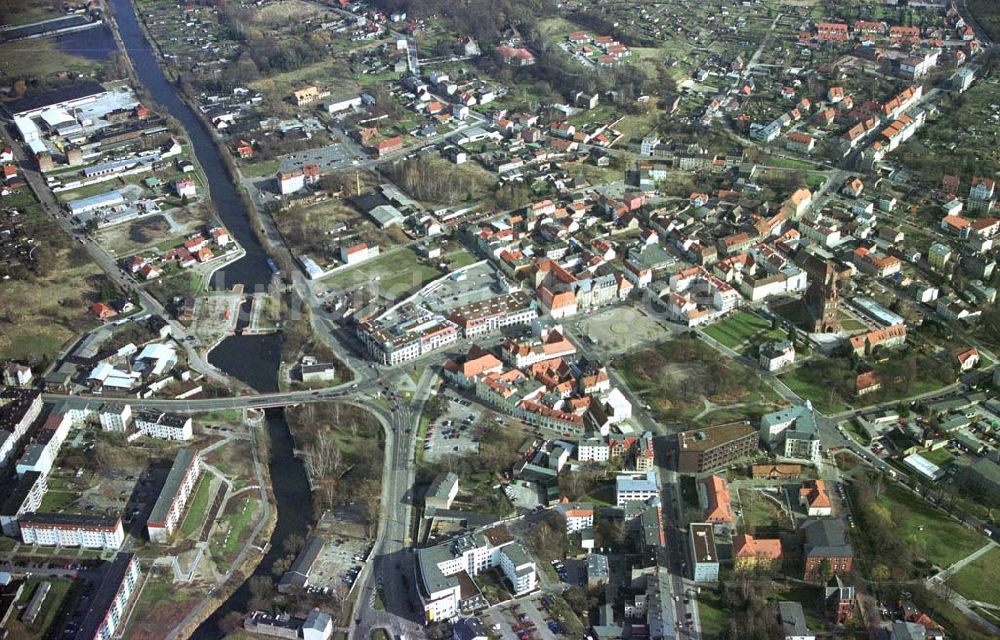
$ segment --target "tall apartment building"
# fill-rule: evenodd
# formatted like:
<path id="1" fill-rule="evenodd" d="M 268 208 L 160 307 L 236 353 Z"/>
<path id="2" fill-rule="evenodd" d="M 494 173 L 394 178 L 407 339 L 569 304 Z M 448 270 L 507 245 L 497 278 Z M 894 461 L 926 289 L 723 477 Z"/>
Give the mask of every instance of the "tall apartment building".
<path id="1" fill-rule="evenodd" d="M 653 444 L 653 437 L 651 432 L 645 432 L 639 439 L 637 444 L 636 459 L 635 467 L 637 472 L 645 472 L 653 470 L 655 465 L 655 452 Z"/>
<path id="2" fill-rule="evenodd" d="M 572 533 L 585 530 L 593 527 L 594 523 L 594 508 L 592 503 L 570 503 L 558 505 L 557 510 L 564 516 L 566 523 L 566 533 Z"/>
<path id="3" fill-rule="evenodd" d="M 182 448 L 177 454 L 163 487 L 147 521 L 147 532 L 151 541 L 162 544 L 168 543 L 173 533 L 182 520 L 187 502 L 197 483 L 200 469 L 199 457 L 193 448 Z"/>
<path id="4" fill-rule="evenodd" d="M 160 439 L 185 441 L 193 438 L 192 421 L 190 417 L 164 413 L 141 411 L 135 415 L 135 425 L 137 430 L 150 437 Z"/>
<path id="5" fill-rule="evenodd" d="M 111 640 L 116 634 L 127 615 L 129 602 L 136 589 L 141 571 L 136 556 L 130 553 L 118 553 L 107 569 L 75 636 L 75 640 Z"/>
<path id="6" fill-rule="evenodd" d="M 105 403 L 98 413 L 99 419 L 102 429 L 114 432 L 124 432 L 131 423 L 132 417 L 132 412 L 130 404 L 118 403 Z"/>
<path id="7" fill-rule="evenodd" d="M 17 444 L 40 414 L 42 403 L 40 392 L 33 389 L 24 389 L 8 387 L 0 390 L 0 465 L 4 464 L 15 449 Z"/>
<path id="8" fill-rule="evenodd" d="M 3 534 L 12 537 L 20 536 L 19 519 L 22 515 L 36 511 L 40 506 L 47 488 L 47 482 L 46 475 L 36 471 L 30 471 L 19 477 L 18 481 L 0 503 L 0 526 Z"/>
<path id="9" fill-rule="evenodd" d="M 26 544 L 35 544 L 46 546 L 78 547 L 96 549 L 119 549 L 124 541 L 124 533 L 120 517 L 68 514 L 44 513 L 33 512 L 23 515 L 18 519 L 22 541 Z"/>
<path id="10" fill-rule="evenodd" d="M 758 436 L 756 431 L 747 421 L 742 421 L 678 433 L 678 471 L 682 473 L 696 473 L 714 470 L 723 467 L 736 460 L 751 454 L 757 449 Z"/>

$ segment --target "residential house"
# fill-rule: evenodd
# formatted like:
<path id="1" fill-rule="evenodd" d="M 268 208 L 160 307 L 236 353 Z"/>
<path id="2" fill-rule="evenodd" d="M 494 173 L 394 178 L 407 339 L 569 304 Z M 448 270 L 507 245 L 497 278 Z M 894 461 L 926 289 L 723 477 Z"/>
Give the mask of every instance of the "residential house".
<path id="1" fill-rule="evenodd" d="M 769 572 L 778 570 L 781 564 L 783 551 L 780 539 L 768 539 L 756 538 L 749 534 L 744 533 L 733 537 L 733 565 L 735 571 L 762 571 Z"/>

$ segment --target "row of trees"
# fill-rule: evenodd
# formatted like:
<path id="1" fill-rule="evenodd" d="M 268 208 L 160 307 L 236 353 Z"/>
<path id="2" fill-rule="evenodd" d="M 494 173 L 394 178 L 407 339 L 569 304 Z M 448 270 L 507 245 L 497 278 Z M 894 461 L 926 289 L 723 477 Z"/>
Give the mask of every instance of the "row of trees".
<path id="1" fill-rule="evenodd" d="M 393 181 L 419 200 L 453 205 L 464 201 L 468 202 L 481 197 L 488 185 L 485 176 L 474 171 L 459 168 L 442 159 L 430 156 L 419 156 L 389 165 L 383 170 Z"/>

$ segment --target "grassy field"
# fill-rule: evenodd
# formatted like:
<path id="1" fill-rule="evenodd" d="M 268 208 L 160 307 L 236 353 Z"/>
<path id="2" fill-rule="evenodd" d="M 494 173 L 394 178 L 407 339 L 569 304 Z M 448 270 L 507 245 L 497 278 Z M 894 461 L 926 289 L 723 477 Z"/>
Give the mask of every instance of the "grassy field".
<path id="1" fill-rule="evenodd" d="M 72 580 L 66 579 L 39 577 L 29 577 L 22 593 L 19 603 L 27 605 L 39 585 L 47 580 L 50 584 L 50 588 L 38 616 L 33 624 L 25 628 L 34 633 L 36 637 L 44 637 L 44 633 L 53 623 L 69 593 L 72 586 Z"/>
<path id="2" fill-rule="evenodd" d="M 699 615 L 702 631 L 703 638 L 716 638 L 720 637 L 726 624 L 727 614 L 723 609 L 720 596 L 716 592 L 703 589 L 697 598 Z"/>
<path id="3" fill-rule="evenodd" d="M 43 0 L 9 0 L 0 4 L 0 24 L 12 26 L 18 26 L 40 21 L 53 19 L 61 16 L 54 3 Z"/>
<path id="4" fill-rule="evenodd" d="M 757 535 L 783 531 L 793 531 L 793 525 L 785 511 L 771 498 L 767 497 L 758 491 L 743 489 L 738 492 L 740 506 L 742 510 L 744 526 L 751 532 Z M 779 502 L 782 498 L 775 497 Z"/>
<path id="5" fill-rule="evenodd" d="M 146 574 L 141 593 L 134 605 L 125 637 L 150 639 L 165 637 L 167 631 L 181 620 L 199 599 L 198 595 L 177 586 L 173 583 L 172 576 L 166 573 L 154 572 Z"/>
<path id="6" fill-rule="evenodd" d="M 42 80 L 60 75 L 66 72 L 83 75 L 100 74 L 107 67 L 107 63 L 70 54 L 59 49 L 53 38 L 34 38 L 0 45 L 0 72 L 0 76 L 11 77 L 25 77 Z"/>
<path id="7" fill-rule="evenodd" d="M 89 307 L 98 297 L 98 283 L 102 276 L 100 270 L 81 246 L 73 242 L 43 213 L 31 194 L 25 190 L 18 195 L 5 197 L 4 205 L 21 209 L 26 231 L 40 242 L 38 250 L 41 270 L 0 281 L 0 359 L 27 359 L 34 362 L 57 355 L 64 346 L 83 331 L 96 326 L 97 322 L 89 313 Z"/>
<path id="8" fill-rule="evenodd" d="M 187 537 L 198 531 L 202 524 L 207 509 L 211 486 L 211 477 L 207 474 L 203 474 L 199 481 L 193 497 L 187 505 L 187 512 L 180 528 L 181 537 Z"/>
<path id="9" fill-rule="evenodd" d="M 376 284 L 383 294 L 393 297 L 401 297 L 408 292 L 422 286 L 442 274 L 435 268 L 419 262 L 417 254 L 409 248 L 404 248 L 380 256 L 357 267 L 338 273 L 325 281 L 331 287 L 337 289 L 351 289 L 360 285 Z"/>
<path id="10" fill-rule="evenodd" d="M 456 269 L 467 266 L 476 262 L 479 260 L 478 258 L 464 249 L 462 249 L 446 255 L 445 258 L 451 261 L 451 268 Z"/>
<path id="11" fill-rule="evenodd" d="M 967 598 L 989 603 L 1000 607 L 1000 592 L 997 588 L 997 581 L 1000 581 L 1000 548 L 995 547 L 991 550 L 957 572 L 949 581 L 949 585 Z"/>
<path id="12" fill-rule="evenodd" d="M 932 563 L 943 568 L 951 565 L 980 548 L 987 541 L 982 536 L 961 524 L 950 519 L 919 497 L 911 494 L 895 485 L 891 485 L 878 499 L 878 503 L 888 509 L 891 514 L 900 538 L 908 543 L 916 555 L 924 557 Z"/>
<path id="13" fill-rule="evenodd" d="M 224 525 L 219 527 L 214 537 L 211 548 L 213 556 L 219 561 L 238 553 L 258 510 L 259 500 L 249 496 L 241 496 L 229 502 L 223 519 Z"/>
<path id="14" fill-rule="evenodd" d="M 745 344 L 750 343 L 754 346 L 770 341 L 786 339 L 787 333 L 779 329 L 772 329 L 770 322 L 750 312 L 742 311 L 727 318 L 721 322 L 708 327 L 703 331 L 711 337 L 726 346 L 737 351 L 742 351 Z"/>
<path id="15" fill-rule="evenodd" d="M 801 366 L 778 377 L 791 389 L 802 398 L 810 400 L 818 411 L 828 414 L 848 410 L 848 405 L 836 395 L 832 393 L 827 381 L 817 374 L 816 370 L 808 366 Z"/>
<path id="16" fill-rule="evenodd" d="M 951 464 L 953 457 L 946 448 L 942 448 L 933 451 L 929 450 L 921 451 L 920 455 L 937 466 L 944 468 Z"/>

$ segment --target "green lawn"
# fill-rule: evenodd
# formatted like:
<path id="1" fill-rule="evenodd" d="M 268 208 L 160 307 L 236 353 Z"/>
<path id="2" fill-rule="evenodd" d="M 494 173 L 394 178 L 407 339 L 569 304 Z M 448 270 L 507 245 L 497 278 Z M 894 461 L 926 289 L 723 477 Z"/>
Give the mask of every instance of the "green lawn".
<path id="1" fill-rule="evenodd" d="M 916 555 L 923 557 L 939 567 L 947 567 L 970 554 L 985 544 L 986 539 L 974 531 L 950 519 L 922 499 L 895 485 L 891 485 L 879 496 L 878 503 L 888 509 L 896 526 L 899 537 L 909 545 Z"/>
<path id="2" fill-rule="evenodd" d="M 705 333 L 722 344 L 747 355 L 764 342 L 787 339 L 787 332 L 777 329 L 772 329 L 770 321 L 747 311 L 743 311 L 729 317 L 721 322 L 706 328 Z"/>
<path id="3" fill-rule="evenodd" d="M 464 249 L 459 250 L 444 256 L 450 260 L 451 260 L 451 267 L 453 270 L 470 265 L 478 261 L 478 258 Z"/>
<path id="4" fill-rule="evenodd" d="M 45 512 L 61 512 L 67 509 L 70 504 L 79 497 L 78 492 L 54 490 L 49 489 L 45 494 L 40 507 L 40 511 Z"/>
<path id="5" fill-rule="evenodd" d="M 239 163 L 240 172 L 246 177 L 257 177 L 272 176 L 276 174 L 278 170 L 279 164 L 279 160 L 269 160 L 267 161 L 243 162 Z"/>
<path id="6" fill-rule="evenodd" d="M 756 375 L 732 360 L 723 356 L 703 341 L 686 337 L 659 343 L 614 359 L 612 365 L 625 381 L 629 388 L 647 402 L 656 419 L 664 421 L 692 421 L 706 410 L 705 399 L 709 400 L 717 411 L 725 411 L 728 418 L 757 419 L 763 414 L 785 404 L 779 396 Z M 709 422 L 716 422 L 715 413 L 708 413 Z"/>
<path id="7" fill-rule="evenodd" d="M 234 554 L 238 552 L 243 541 L 241 539 L 254 517 L 259 500 L 249 497 L 237 498 L 237 506 L 235 511 L 226 515 L 225 520 L 229 523 L 228 536 L 224 542 L 219 541 L 214 550 L 218 556 Z"/>
<path id="8" fill-rule="evenodd" d="M 778 377 L 795 393 L 805 399 L 811 400 L 816 409 L 824 414 L 838 413 L 847 409 L 848 405 L 835 396 L 831 398 L 830 389 L 824 380 L 814 375 L 814 370 L 806 364 Z"/>
<path id="9" fill-rule="evenodd" d="M 435 268 L 419 262 L 417 254 L 409 248 L 402 248 L 378 257 L 357 267 L 337 273 L 326 281 L 334 289 L 352 289 L 360 285 L 377 285 L 383 294 L 387 294 L 391 298 L 400 297 L 413 290 L 440 276 L 440 272 Z"/>
<path id="10" fill-rule="evenodd" d="M 716 592 L 703 589 L 697 598 L 700 620 L 702 631 L 702 637 L 707 638 L 716 638 L 720 637 L 726 624 L 727 616 L 726 612 L 722 610 L 721 598 Z"/>
<path id="11" fill-rule="evenodd" d="M 921 456 L 936 465 L 942 468 L 946 467 L 952 462 L 953 458 L 952 456 L 946 448 L 943 447 L 934 451 L 926 450 L 920 452 Z"/>
<path id="12" fill-rule="evenodd" d="M 193 497 L 188 504 L 187 508 L 187 512 L 181 526 L 180 531 L 182 537 L 188 537 L 197 531 L 201 527 L 208 505 L 209 496 L 211 485 L 211 477 L 207 474 L 202 474 Z"/>
<path id="13" fill-rule="evenodd" d="M 28 629 L 37 632 L 37 637 L 44 637 L 43 633 L 54 621 L 67 596 L 72 585 L 72 581 L 68 579 L 41 577 L 32 577 L 27 580 L 19 602 L 26 605 L 34 594 L 38 585 L 42 582 L 46 581 L 50 583 L 50 589 L 46 597 L 36 620 Z"/>
<path id="14" fill-rule="evenodd" d="M 994 548 L 957 572 L 949 581 L 949 585 L 964 596 L 971 599 L 989 603 L 1000 607 L 1000 592 L 997 588 L 997 583 L 1000 579 L 1000 548 Z"/>
<path id="15" fill-rule="evenodd" d="M 776 503 L 775 499 L 766 496 L 761 492 L 747 489 L 743 489 L 738 491 L 738 498 L 742 511 L 744 524 L 749 531 L 757 535 L 773 534 L 777 532 L 793 530 L 793 525 L 783 508 Z M 774 496 L 780 502 L 781 498 Z"/>
<path id="16" fill-rule="evenodd" d="M 705 333 L 726 346 L 735 349 L 748 339 L 762 331 L 770 329 L 770 323 L 762 318 L 749 312 L 744 311 L 730 316 L 721 322 L 706 328 Z"/>

